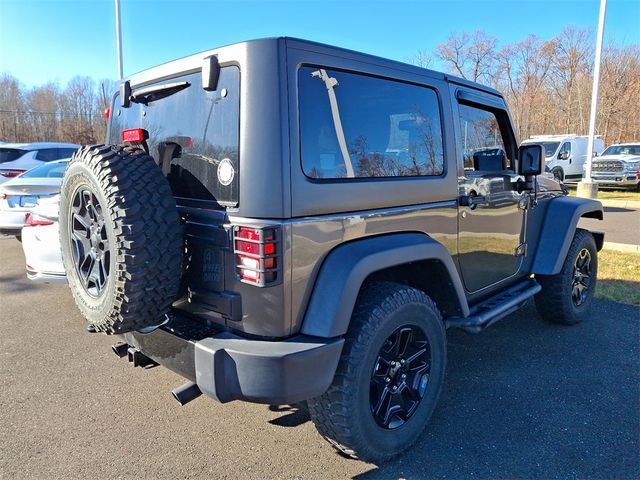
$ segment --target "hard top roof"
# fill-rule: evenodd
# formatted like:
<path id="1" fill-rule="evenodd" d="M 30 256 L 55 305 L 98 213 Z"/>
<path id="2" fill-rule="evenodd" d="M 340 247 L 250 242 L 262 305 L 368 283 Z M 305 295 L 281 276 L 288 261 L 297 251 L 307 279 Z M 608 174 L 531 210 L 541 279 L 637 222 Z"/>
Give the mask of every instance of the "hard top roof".
<path id="1" fill-rule="evenodd" d="M 238 48 L 272 44 L 273 48 L 277 48 L 278 43 L 283 42 L 290 48 L 298 49 L 349 57 L 355 60 L 404 71 L 420 74 L 428 73 L 431 77 L 438 77 L 450 82 L 476 89 L 502 97 L 500 92 L 488 86 L 473 82 L 459 77 L 374 55 L 308 40 L 291 37 L 271 37 L 240 42 L 200 52 L 184 57 L 138 72 L 127 77 L 133 85 L 142 84 L 148 82 L 153 78 L 168 77 L 168 72 L 180 73 L 198 68 L 202 59 L 210 55 L 220 53 L 224 50 Z"/>

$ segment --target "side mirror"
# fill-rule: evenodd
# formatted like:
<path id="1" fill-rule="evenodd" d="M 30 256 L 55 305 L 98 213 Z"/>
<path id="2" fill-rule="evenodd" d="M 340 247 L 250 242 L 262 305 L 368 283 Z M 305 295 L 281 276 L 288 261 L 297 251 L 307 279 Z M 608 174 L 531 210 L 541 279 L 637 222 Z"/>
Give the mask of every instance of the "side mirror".
<path id="1" fill-rule="evenodd" d="M 569 152 L 565 151 L 558 153 L 558 158 L 561 160 L 567 160 L 569 157 Z"/>
<path id="2" fill-rule="evenodd" d="M 544 150 L 542 146 L 537 144 L 520 145 L 518 152 L 518 164 L 517 173 L 526 177 L 538 175 L 542 172 L 542 168 L 544 156 Z"/>
<path id="3" fill-rule="evenodd" d="M 599 153 L 595 151 L 594 151 L 592 155 L 592 157 L 596 157 L 599 156 Z"/>
<path id="4" fill-rule="evenodd" d="M 220 73 L 220 67 L 217 56 L 212 55 L 203 59 L 202 68 L 202 88 L 207 91 L 216 91 Z"/>

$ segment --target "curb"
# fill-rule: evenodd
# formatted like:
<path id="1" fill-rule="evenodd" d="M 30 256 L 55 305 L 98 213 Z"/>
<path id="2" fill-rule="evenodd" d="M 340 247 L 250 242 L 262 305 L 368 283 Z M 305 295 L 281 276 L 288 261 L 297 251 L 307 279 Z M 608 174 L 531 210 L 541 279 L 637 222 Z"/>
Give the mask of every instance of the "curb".
<path id="1" fill-rule="evenodd" d="M 626 244 L 622 243 L 608 242 L 604 242 L 603 246 L 603 250 L 609 250 L 621 252 L 632 253 L 640 253 L 640 245 Z"/>
<path id="2" fill-rule="evenodd" d="M 608 207 L 614 207 L 634 209 L 640 209 L 640 201 L 634 200 L 621 200 L 601 199 L 603 200 L 598 199 L 602 204 L 603 206 Z"/>

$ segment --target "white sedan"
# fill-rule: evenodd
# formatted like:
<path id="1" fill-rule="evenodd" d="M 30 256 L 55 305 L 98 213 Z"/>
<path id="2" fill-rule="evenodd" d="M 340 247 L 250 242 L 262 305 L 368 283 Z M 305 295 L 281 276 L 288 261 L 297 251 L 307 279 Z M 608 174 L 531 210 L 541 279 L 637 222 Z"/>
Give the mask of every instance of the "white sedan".
<path id="1" fill-rule="evenodd" d="M 42 200 L 27 216 L 22 231 L 22 244 L 25 256 L 27 276 L 30 280 L 47 283 L 62 283 L 67 282 L 60 250 L 58 214 L 59 202 L 59 195 L 54 197 Z"/>
<path id="2" fill-rule="evenodd" d="M 41 201 L 59 193 L 63 175 L 69 159 L 47 162 L 0 185 L 0 234 L 14 235 L 19 238 L 27 213 Z"/>

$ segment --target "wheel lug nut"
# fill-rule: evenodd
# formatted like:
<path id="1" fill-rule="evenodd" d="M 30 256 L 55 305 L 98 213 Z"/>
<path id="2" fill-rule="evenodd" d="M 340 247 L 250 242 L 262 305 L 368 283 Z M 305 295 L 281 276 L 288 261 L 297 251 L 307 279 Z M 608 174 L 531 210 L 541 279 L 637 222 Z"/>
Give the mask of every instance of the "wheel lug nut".
<path id="1" fill-rule="evenodd" d="M 391 379 L 390 377 L 386 377 L 385 381 L 386 383 L 390 383 Z"/>
<path id="2" fill-rule="evenodd" d="M 405 360 L 403 359 L 401 359 L 400 363 L 401 365 L 405 365 Z"/>

